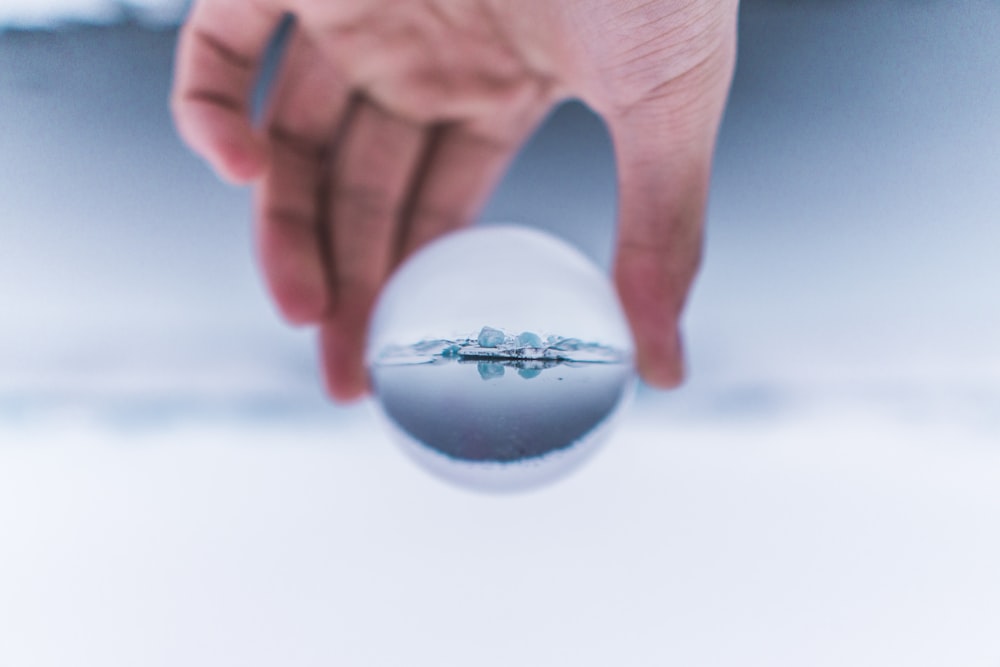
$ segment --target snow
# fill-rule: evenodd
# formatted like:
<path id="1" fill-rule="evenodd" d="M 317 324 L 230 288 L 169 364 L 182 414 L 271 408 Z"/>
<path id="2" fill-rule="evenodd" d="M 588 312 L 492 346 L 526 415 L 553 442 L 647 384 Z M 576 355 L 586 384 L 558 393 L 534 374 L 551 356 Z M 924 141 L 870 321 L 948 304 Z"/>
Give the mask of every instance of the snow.
<path id="1" fill-rule="evenodd" d="M 576 475 L 530 494 L 494 497 L 463 492 L 430 477 L 394 448 L 363 409 L 348 419 L 288 420 L 250 424 L 228 419 L 188 420 L 169 428 L 125 431 L 69 416 L 1 430 L 0 521 L 3 531 L 0 659 L 10 665 L 339 664 L 612 664 L 783 665 L 988 664 L 999 655 L 1000 591 L 997 482 L 1000 454 L 989 435 L 948 421 L 908 425 L 859 402 L 823 402 L 822 409 L 762 422 L 697 420 L 673 423 L 641 409 L 627 419 L 602 452 Z"/>
<path id="2" fill-rule="evenodd" d="M 506 337 L 503 331 L 489 326 L 484 326 L 480 331 L 477 339 L 478 345 L 484 348 L 497 348 L 504 344 Z"/>

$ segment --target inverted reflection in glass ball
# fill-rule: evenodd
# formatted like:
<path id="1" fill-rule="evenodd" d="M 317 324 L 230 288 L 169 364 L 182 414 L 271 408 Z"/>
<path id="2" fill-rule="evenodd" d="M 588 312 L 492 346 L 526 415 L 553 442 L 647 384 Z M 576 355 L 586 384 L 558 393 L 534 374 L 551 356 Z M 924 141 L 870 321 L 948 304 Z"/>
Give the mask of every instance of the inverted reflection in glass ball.
<path id="1" fill-rule="evenodd" d="M 602 442 L 634 385 L 631 338 L 613 289 L 605 275 L 576 250 L 552 236 L 525 227 L 483 227 L 455 233 L 433 243 L 405 263 L 386 285 L 375 311 L 368 341 L 367 360 L 376 401 L 396 439 L 417 462 L 444 479 L 479 490 L 518 490 L 560 478 L 590 456 Z"/>

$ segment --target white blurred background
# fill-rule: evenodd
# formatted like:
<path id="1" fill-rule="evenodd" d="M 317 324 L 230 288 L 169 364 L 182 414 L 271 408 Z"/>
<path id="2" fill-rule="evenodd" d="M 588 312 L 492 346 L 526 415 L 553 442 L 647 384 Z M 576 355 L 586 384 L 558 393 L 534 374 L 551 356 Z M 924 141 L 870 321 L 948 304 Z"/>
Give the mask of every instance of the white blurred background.
<path id="1" fill-rule="evenodd" d="M 739 67 L 718 150 L 706 264 L 688 312 L 691 381 L 669 395 L 643 392 L 606 449 L 579 474 L 542 491 L 515 497 L 478 496 L 445 486 L 411 465 L 390 443 L 366 405 L 335 408 L 321 396 L 311 334 L 282 325 L 264 294 L 251 258 L 248 193 L 221 185 L 174 137 L 166 104 L 179 3 L 2 0 L 0 39 L 0 665 L 693 665 L 989 665 L 1000 665 L 1000 122 L 1000 4 L 990 0 L 744 1 Z M 523 222 L 552 230 L 606 265 L 613 233 L 615 171 L 601 123 L 579 105 L 566 105 L 535 136 L 490 204 L 484 220 Z"/>

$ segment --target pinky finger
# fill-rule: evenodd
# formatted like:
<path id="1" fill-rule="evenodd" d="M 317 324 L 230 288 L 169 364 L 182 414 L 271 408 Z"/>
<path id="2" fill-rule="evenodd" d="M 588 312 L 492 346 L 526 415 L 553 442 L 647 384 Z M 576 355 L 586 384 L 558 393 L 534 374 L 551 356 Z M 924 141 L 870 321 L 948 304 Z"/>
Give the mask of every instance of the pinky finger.
<path id="1" fill-rule="evenodd" d="M 266 144 L 256 137 L 250 120 L 249 101 L 263 52 L 282 15 L 279 10 L 268 7 L 265 3 L 242 0 L 198 0 L 179 36 L 171 104 L 176 125 L 181 136 L 192 149 L 206 159 L 223 178 L 236 183 L 250 182 L 260 176 L 267 167 Z"/>

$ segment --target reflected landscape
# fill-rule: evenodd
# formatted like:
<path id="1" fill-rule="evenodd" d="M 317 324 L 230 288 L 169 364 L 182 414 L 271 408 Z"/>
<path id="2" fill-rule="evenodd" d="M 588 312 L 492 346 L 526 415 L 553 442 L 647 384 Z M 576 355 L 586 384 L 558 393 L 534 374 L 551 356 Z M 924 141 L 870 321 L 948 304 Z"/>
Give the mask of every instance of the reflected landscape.
<path id="1" fill-rule="evenodd" d="M 486 490 L 516 490 L 551 481 L 575 468 L 596 449 L 630 391 L 633 373 L 630 365 L 623 363 L 454 359 L 441 358 L 425 363 L 375 365 L 371 370 L 373 388 L 383 411 L 405 449 L 432 471 L 458 484 Z"/>

